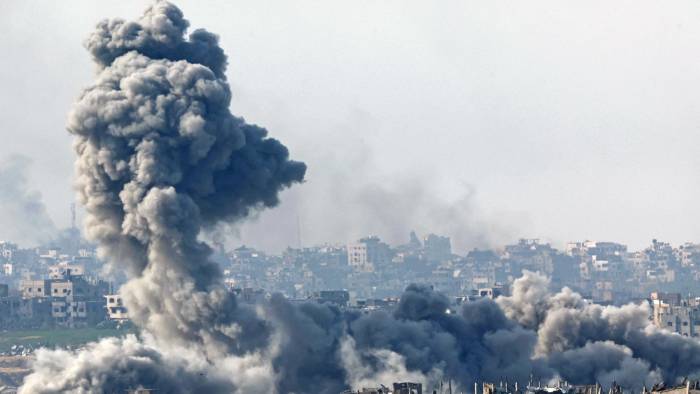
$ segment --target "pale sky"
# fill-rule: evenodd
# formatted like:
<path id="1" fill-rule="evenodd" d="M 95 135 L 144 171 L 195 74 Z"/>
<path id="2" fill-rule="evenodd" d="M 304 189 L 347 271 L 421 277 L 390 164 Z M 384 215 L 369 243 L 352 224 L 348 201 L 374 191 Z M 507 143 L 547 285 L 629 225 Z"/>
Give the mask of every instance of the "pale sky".
<path id="1" fill-rule="evenodd" d="M 283 194 L 283 205 L 237 228 L 230 244 L 246 243 L 275 251 L 297 242 L 297 217 L 304 245 L 327 241 L 346 242 L 370 232 L 395 242 L 408 238 L 408 230 L 446 232 L 459 249 L 509 242 L 521 237 L 538 237 L 560 245 L 569 240 L 615 240 L 639 249 L 655 238 L 672 242 L 700 241 L 700 154 L 700 23 L 700 1 L 606 1 L 460 1 L 401 1 L 176 1 L 193 26 L 217 33 L 229 57 L 228 77 L 234 94 L 232 112 L 266 128 L 290 148 L 292 157 L 308 163 L 307 182 Z M 33 159 L 30 184 L 41 192 L 54 222 L 65 227 L 69 222 L 69 205 L 73 200 L 71 138 L 65 130 L 66 113 L 82 88 L 89 84 L 95 72 L 82 42 L 101 18 L 137 19 L 147 3 L 140 1 L 48 1 L 0 0 L 0 86 L 0 158 L 19 152 Z"/>

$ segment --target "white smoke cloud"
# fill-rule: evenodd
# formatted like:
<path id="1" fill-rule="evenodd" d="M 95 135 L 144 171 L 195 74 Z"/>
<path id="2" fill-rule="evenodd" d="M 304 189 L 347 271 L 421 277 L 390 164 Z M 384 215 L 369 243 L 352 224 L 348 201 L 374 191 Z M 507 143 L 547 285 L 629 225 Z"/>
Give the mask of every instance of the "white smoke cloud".
<path id="1" fill-rule="evenodd" d="M 365 387 L 378 387 L 382 384 L 397 382 L 411 382 L 420 383 L 426 386 L 439 382 L 443 373 L 434 367 L 427 375 L 419 371 L 408 370 L 405 364 L 405 358 L 398 353 L 385 349 L 374 349 L 366 350 L 361 353 L 356 347 L 355 341 L 351 336 L 341 337 L 340 354 L 341 364 L 347 373 L 346 382 L 350 387 L 360 388 Z M 375 361 L 371 366 L 365 360 L 369 358 Z"/>

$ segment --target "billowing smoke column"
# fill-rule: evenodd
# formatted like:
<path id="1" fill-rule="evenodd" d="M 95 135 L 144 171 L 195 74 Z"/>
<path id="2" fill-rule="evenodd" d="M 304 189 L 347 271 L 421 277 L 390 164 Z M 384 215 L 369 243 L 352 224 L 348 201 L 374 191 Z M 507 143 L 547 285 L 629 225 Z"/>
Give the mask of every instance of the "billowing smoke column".
<path id="1" fill-rule="evenodd" d="M 201 228 L 244 217 L 251 211 L 277 205 L 279 191 L 303 180 L 305 164 L 289 160 L 288 149 L 275 139 L 268 138 L 266 130 L 245 122 L 229 113 L 231 93 L 225 77 L 226 59 L 215 35 L 199 29 L 185 36 L 188 24 L 178 7 L 158 1 L 136 22 L 114 20 L 101 22 L 85 44 L 100 69 L 94 84 L 84 91 L 69 116 L 68 129 L 75 137 L 78 194 L 87 211 L 86 228 L 88 238 L 98 242 L 100 255 L 116 267 L 126 269 L 131 278 L 121 291 L 133 321 L 145 331 L 144 344 L 132 338 L 121 343 L 105 341 L 77 355 L 69 365 L 56 364 L 57 355 L 45 353 L 38 357 L 36 373 L 27 379 L 24 392 L 104 390 L 114 392 L 143 385 L 162 387 L 168 392 L 175 390 L 212 392 L 211 383 L 223 378 L 221 393 L 244 387 L 246 379 L 264 375 L 254 386 L 263 391 L 274 385 L 270 366 L 258 359 L 275 344 L 268 323 L 258 318 L 253 310 L 238 307 L 235 298 L 221 286 L 218 266 L 209 259 L 211 248 L 197 239 Z M 63 377 L 47 383 L 45 373 Z M 175 357 L 162 350 L 188 356 Z M 57 367 L 65 370 L 65 374 L 55 373 Z M 234 384 L 227 375 L 236 375 Z"/>
<path id="2" fill-rule="evenodd" d="M 553 295 L 546 291 L 548 283 L 543 276 L 527 272 L 525 276 L 515 281 L 512 296 L 498 299 L 498 303 L 508 317 L 537 332 L 537 342 L 534 355 L 536 359 L 545 359 L 554 373 L 573 382 L 599 381 L 609 383 L 615 378 L 619 384 L 628 387 L 637 387 L 662 380 L 673 382 L 681 377 L 700 375 L 700 341 L 656 329 L 649 321 L 650 311 L 648 305 L 627 305 L 622 307 L 600 306 L 584 301 L 581 296 L 567 288 Z"/>
<path id="3" fill-rule="evenodd" d="M 248 319 L 241 321 L 233 299 L 218 284 L 218 267 L 209 260 L 210 248 L 197 240 L 201 227 L 245 217 L 250 210 L 277 205 L 280 190 L 304 179 L 305 164 L 289 160 L 287 149 L 277 141 L 266 137 L 266 130 L 246 123 L 229 112 L 231 94 L 224 75 L 226 59 L 213 34 L 198 29 L 184 39 L 188 24 L 179 9 L 166 3 L 156 3 L 138 22 L 108 21 L 101 23 L 87 42 L 87 47 L 102 70 L 94 86 L 85 91 L 70 116 L 68 130 L 77 137 L 79 194 L 89 213 L 87 224 L 88 235 L 99 242 L 103 256 L 127 267 L 134 277 L 122 291 L 135 322 L 169 341 L 180 341 L 184 345 L 195 341 L 218 351 L 240 350 L 240 343 L 231 341 L 233 331 L 252 329 L 251 334 L 263 332 L 256 324 L 247 328 Z"/>
<path id="4" fill-rule="evenodd" d="M 70 116 L 68 129 L 76 138 L 79 193 L 87 213 L 87 236 L 99 242 L 101 256 L 115 268 L 127 270 L 131 278 L 120 291 L 141 334 L 103 340 L 78 351 L 38 350 L 33 372 L 25 379 L 21 393 L 104 393 L 147 387 L 170 393 L 337 393 L 348 387 L 406 380 L 429 382 L 448 378 L 468 391 L 475 381 L 508 379 L 525 383 L 530 375 L 545 379 L 558 377 L 577 383 L 617 381 L 630 389 L 662 379 L 669 381 L 700 372 L 700 342 L 654 329 L 647 320 L 648 310 L 643 306 L 605 307 L 590 304 L 568 289 L 552 296 L 546 279 L 530 272 L 513 284 L 513 296 L 468 303 L 452 313 L 447 298 L 426 287 L 408 286 L 395 312 L 364 315 L 318 304 L 291 305 L 281 295 L 254 307 L 240 304 L 221 284 L 218 266 L 209 259 L 210 247 L 198 240 L 202 228 L 243 218 L 251 211 L 277 205 L 280 190 L 304 179 L 305 165 L 289 160 L 287 149 L 260 129 L 229 113 L 230 91 L 224 75 L 226 59 L 213 34 L 198 29 L 184 38 L 188 24 L 177 7 L 159 1 L 136 22 L 104 21 L 86 43 L 100 69 L 96 82 L 83 93 Z"/>

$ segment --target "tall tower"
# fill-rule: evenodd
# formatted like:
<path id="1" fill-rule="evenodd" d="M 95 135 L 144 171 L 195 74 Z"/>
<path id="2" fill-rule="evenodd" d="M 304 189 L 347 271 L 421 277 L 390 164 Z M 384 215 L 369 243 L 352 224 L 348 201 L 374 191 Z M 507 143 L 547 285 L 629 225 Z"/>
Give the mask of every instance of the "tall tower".
<path id="1" fill-rule="evenodd" d="M 77 229 L 76 220 L 76 205 L 75 203 L 71 203 L 70 210 L 71 208 L 71 228 L 72 230 L 76 230 Z"/>

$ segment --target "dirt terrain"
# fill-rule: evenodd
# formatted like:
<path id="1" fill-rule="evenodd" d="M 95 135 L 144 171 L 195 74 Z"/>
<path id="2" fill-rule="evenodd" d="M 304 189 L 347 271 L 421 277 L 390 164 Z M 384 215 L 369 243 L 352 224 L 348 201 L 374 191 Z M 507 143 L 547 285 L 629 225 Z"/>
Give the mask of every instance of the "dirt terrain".
<path id="1" fill-rule="evenodd" d="M 18 387 L 21 383 L 23 378 L 30 372 L 29 363 L 31 356 L 11 355 L 13 356 L 0 356 L 0 387 L 5 386 L 11 386 Z"/>

